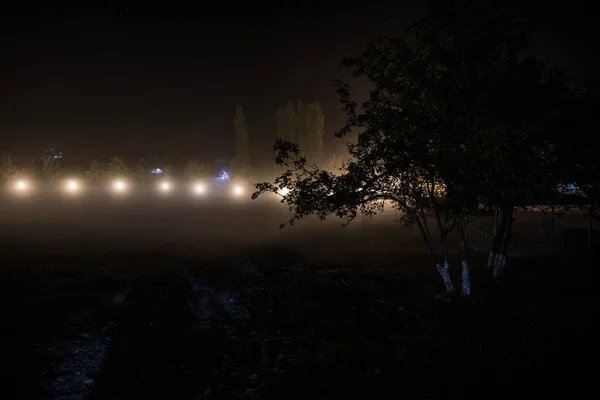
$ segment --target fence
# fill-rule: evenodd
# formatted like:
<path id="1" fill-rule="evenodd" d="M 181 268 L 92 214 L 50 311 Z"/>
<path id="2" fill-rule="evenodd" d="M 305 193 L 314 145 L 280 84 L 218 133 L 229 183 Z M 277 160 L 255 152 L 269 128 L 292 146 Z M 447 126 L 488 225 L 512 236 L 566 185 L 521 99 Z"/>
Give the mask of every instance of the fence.
<path id="1" fill-rule="evenodd" d="M 511 239 L 508 251 L 508 255 L 512 257 L 518 257 L 561 254 L 586 251 L 586 234 L 583 223 L 574 216 L 555 218 L 536 211 L 523 211 L 515 213 L 515 220 L 512 226 Z M 485 254 L 489 253 L 492 247 L 493 237 L 496 224 L 494 217 L 479 217 L 471 220 L 466 228 L 466 234 L 469 247 L 474 250 Z M 395 209 L 390 204 L 386 204 L 383 210 L 372 217 L 361 216 L 359 223 L 370 232 L 380 232 L 389 228 L 396 230 L 400 229 L 398 221 L 403 214 Z M 410 233 L 419 234 L 417 226 L 405 230 L 403 234 Z M 594 242 L 600 244 L 600 236 Z M 432 227 L 432 234 L 437 230 Z M 578 230 L 583 232 L 572 233 Z"/>
<path id="2" fill-rule="evenodd" d="M 513 256 L 555 255 L 564 253 L 566 249 L 565 236 L 568 226 L 557 226 L 553 223 L 551 224 L 547 223 L 546 218 L 542 221 L 532 217 L 539 217 L 539 215 L 532 214 L 518 213 L 513 223 L 511 235 L 511 240 L 508 251 L 508 255 Z M 475 250 L 484 253 L 489 253 L 492 247 L 495 224 L 493 217 L 485 217 L 472 220 L 469 224 L 468 237 L 469 246 Z"/>
<path id="3" fill-rule="evenodd" d="M 468 237 L 469 247 L 477 251 L 484 253 L 489 253 L 492 247 L 493 235 L 493 229 L 491 232 L 476 226 L 477 221 L 471 221 L 469 224 Z"/>

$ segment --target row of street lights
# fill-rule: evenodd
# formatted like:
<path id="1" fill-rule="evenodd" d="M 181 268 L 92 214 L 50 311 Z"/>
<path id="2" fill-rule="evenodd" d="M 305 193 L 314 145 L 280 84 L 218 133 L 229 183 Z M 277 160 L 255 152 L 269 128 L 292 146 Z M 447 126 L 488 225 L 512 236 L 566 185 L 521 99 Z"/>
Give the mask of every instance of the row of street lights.
<path id="1" fill-rule="evenodd" d="M 9 183 L 11 191 L 22 194 L 30 193 L 34 189 L 34 185 L 29 181 L 25 179 L 20 179 Z M 84 186 L 80 180 L 74 179 L 69 179 L 62 182 L 62 187 L 65 192 L 72 194 L 80 193 L 84 190 Z M 112 181 L 109 188 L 115 193 L 124 193 L 130 191 L 131 185 L 124 179 L 117 179 Z M 207 192 L 207 185 L 201 181 L 193 184 L 191 188 L 192 192 L 198 195 L 201 195 Z M 163 181 L 158 184 L 157 188 L 160 192 L 167 193 L 172 191 L 175 185 L 170 181 Z M 243 186 L 235 183 L 231 188 L 231 193 L 235 196 L 242 196 L 245 192 Z"/>

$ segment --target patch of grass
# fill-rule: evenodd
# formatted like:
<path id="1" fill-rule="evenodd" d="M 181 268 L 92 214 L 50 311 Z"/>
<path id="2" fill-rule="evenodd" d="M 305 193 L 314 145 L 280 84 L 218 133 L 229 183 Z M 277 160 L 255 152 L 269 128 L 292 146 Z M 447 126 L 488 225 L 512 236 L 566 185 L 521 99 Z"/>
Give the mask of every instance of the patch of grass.
<path id="1" fill-rule="evenodd" d="M 394 253 L 393 262 L 378 250 L 368 264 L 338 262 L 294 262 L 294 252 L 257 252 L 250 254 L 257 273 L 242 274 L 238 264 L 248 258 L 239 253 L 231 257 L 195 258 L 191 257 L 110 255 L 106 257 L 39 260 L 26 268 L 3 269 L 1 285 L 9 328 L 5 328 L 15 360 L 43 338 L 50 340 L 58 335 L 47 329 L 50 321 L 58 330 L 75 307 L 95 301 L 96 295 L 125 281 L 132 281 L 132 289 L 124 308 L 114 344 L 109 352 L 109 361 L 96 395 L 122 393 L 136 396 L 145 381 L 147 393 L 160 391 L 169 396 L 197 393 L 202 399 L 238 397 L 238 387 L 272 399 L 386 398 L 390 397 L 431 398 L 479 393 L 508 394 L 528 388 L 538 394 L 571 385 L 571 393 L 585 390 L 585 384 L 571 384 L 592 374 L 585 366 L 594 339 L 593 271 L 578 260 L 523 260 L 511 263 L 502 282 L 492 283 L 487 280 L 482 258 L 472 258 L 475 295 L 468 301 L 443 302 L 433 300 L 441 285 L 432 265 L 424 254 Z M 192 329 L 185 287 L 173 277 L 184 268 L 219 290 L 235 293 L 238 301 L 250 310 L 251 319 L 233 326 L 238 342 L 226 341 L 218 331 L 201 334 Z M 41 361 L 30 357 L 14 370 L 27 371 L 25 364 Z M 31 377 L 23 375 L 19 381 L 24 386 Z"/>
<path id="2" fill-rule="evenodd" d="M 559 344 L 577 339 L 579 348 L 591 343 L 591 321 L 580 318 L 590 309 L 592 292 L 586 289 L 586 271 L 566 272 L 560 263 L 539 265 L 534 259 L 515 264 L 500 287 L 479 283 L 478 296 L 470 301 L 450 304 L 433 302 L 432 292 L 437 284 L 432 274 L 418 272 L 423 260 L 417 257 L 411 262 L 407 256 L 403 268 L 385 269 L 318 265 L 309 267 L 264 266 L 262 278 L 245 294 L 255 316 L 254 326 L 265 339 L 264 345 L 271 356 L 270 384 L 264 391 L 271 398 L 336 398 L 340 396 L 383 396 L 391 388 L 418 396 L 434 395 L 437 389 L 459 395 L 462 387 L 493 385 L 498 378 L 505 388 L 526 384 L 531 388 L 536 379 L 554 374 L 564 361 L 572 363 L 577 358 L 570 350 L 560 349 Z M 480 269 L 475 275 L 479 281 L 484 275 Z"/>

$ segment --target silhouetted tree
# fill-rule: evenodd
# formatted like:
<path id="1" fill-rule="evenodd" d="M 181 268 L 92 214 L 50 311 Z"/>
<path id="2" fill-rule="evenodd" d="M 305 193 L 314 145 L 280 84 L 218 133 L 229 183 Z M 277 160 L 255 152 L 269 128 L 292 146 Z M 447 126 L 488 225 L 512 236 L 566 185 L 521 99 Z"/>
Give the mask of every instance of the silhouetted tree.
<path id="1" fill-rule="evenodd" d="M 564 102 L 569 96 L 563 73 L 548 68 L 545 64 L 525 55 L 534 26 L 517 1 L 497 2 L 435 0 L 431 2 L 428 14 L 409 29 L 418 40 L 417 51 L 421 54 L 412 68 L 425 68 L 427 79 L 420 83 L 431 103 L 431 121 L 449 133 L 447 144 L 461 144 L 447 158 L 454 165 L 453 182 L 471 202 L 500 210 L 501 220 L 494 236 L 488 264 L 496 277 L 500 275 L 505 265 L 510 242 L 514 209 L 552 193 L 560 180 L 557 144 L 560 140 L 560 120 L 564 110 Z"/>
<path id="2" fill-rule="evenodd" d="M 123 159 L 121 157 L 113 156 L 109 161 L 106 167 L 106 173 L 112 177 L 125 177 L 129 176 L 130 171 Z"/>
<path id="3" fill-rule="evenodd" d="M 143 158 L 139 160 L 138 161 L 133 170 L 133 178 L 139 182 L 145 183 L 149 182 L 151 177 L 149 168 L 145 160 Z"/>
<path id="4" fill-rule="evenodd" d="M 31 160 L 29 160 L 16 166 L 15 172 L 17 176 L 30 177 L 36 176 L 39 171 L 38 166 Z"/>
<path id="5" fill-rule="evenodd" d="M 197 179 L 203 176 L 205 172 L 204 164 L 200 161 L 196 159 L 189 159 L 183 166 L 183 173 L 186 178 L 191 179 Z"/>
<path id="6" fill-rule="evenodd" d="M 20 177 L 31 178 L 37 175 L 38 169 L 33 161 L 28 161 L 24 163 L 18 165 L 14 163 L 10 156 L 5 156 L 0 158 L 0 183 L 6 183 L 13 178 Z"/>
<path id="7" fill-rule="evenodd" d="M 310 133 L 308 129 L 307 120 L 307 112 L 308 112 L 306 104 L 302 100 L 298 99 L 296 102 L 295 115 L 295 121 L 294 119 L 296 133 L 295 134 L 296 139 L 295 141 L 298 145 L 300 150 L 307 156 L 309 155 L 310 143 Z"/>
<path id="8" fill-rule="evenodd" d="M 298 143 L 300 150 L 312 159 L 320 159 L 322 154 L 324 126 L 324 115 L 320 104 L 318 101 L 306 103 L 299 99 L 295 103 L 290 101 L 286 105 L 279 108 L 276 113 L 276 127 L 277 137 L 291 142 Z"/>
<path id="9" fill-rule="evenodd" d="M 235 133 L 235 154 L 232 163 L 233 172 L 239 175 L 244 176 L 250 173 L 251 164 L 250 155 L 250 139 L 245 116 L 242 106 L 238 105 L 236 107 L 236 115 L 233 121 Z"/>
<path id="10" fill-rule="evenodd" d="M 323 167 L 323 168 L 329 172 L 336 174 L 339 172 L 343 165 L 342 155 L 336 153 L 332 153 L 324 160 Z"/>
<path id="11" fill-rule="evenodd" d="M 592 253 L 592 240 L 594 221 L 600 222 L 600 214 L 598 210 L 600 203 L 600 163 L 599 159 L 600 149 L 600 135 L 594 129 L 597 117 L 597 111 L 600 107 L 600 79 L 596 78 L 587 80 L 575 94 L 574 100 L 571 104 L 570 117 L 564 121 L 563 129 L 567 134 L 562 142 L 558 144 L 561 154 L 562 165 L 560 166 L 565 175 L 563 180 L 566 188 L 571 187 L 575 190 L 575 194 L 586 196 L 587 208 L 587 215 L 589 220 L 587 244 L 587 252 Z M 571 207 L 567 207 L 567 211 L 573 211 Z M 578 211 L 582 211 L 580 207 Z"/>
<path id="12" fill-rule="evenodd" d="M 284 140 L 293 142 L 297 142 L 296 121 L 296 107 L 294 103 L 290 101 L 285 105 L 277 109 L 276 114 L 276 136 Z"/>
<path id="13" fill-rule="evenodd" d="M 322 156 L 324 127 L 324 115 L 320 103 L 316 101 L 305 105 L 304 117 L 305 121 L 304 123 L 307 137 L 306 142 L 306 150 L 305 150 L 310 157 L 315 160 L 320 160 Z"/>
<path id="14" fill-rule="evenodd" d="M 4 184 L 15 175 L 17 167 L 13 163 L 11 157 L 7 156 L 0 157 L 0 179 Z"/>
<path id="15" fill-rule="evenodd" d="M 462 258 L 462 295 L 469 295 L 471 290 L 464 223 L 471 213 L 483 205 L 501 207 L 506 227 L 495 234 L 501 247 L 494 249 L 492 265 L 498 274 L 504 265 L 514 207 L 525 203 L 538 193 L 548 192 L 559 180 L 555 170 L 554 137 L 560 100 L 565 88 L 563 77 L 533 59 L 519 57 L 529 33 L 516 4 L 467 1 L 457 3 L 444 0 L 433 0 L 425 17 L 410 27 L 417 45 L 410 46 L 402 38 L 373 41 L 362 56 L 345 60 L 344 65 L 353 69 L 355 77 L 367 77 L 374 87 L 367 101 L 359 108 L 350 95 L 349 85 L 336 81 L 341 101 L 348 116 L 347 125 L 336 135 L 340 137 L 354 130 L 359 130 L 357 142 L 348 146 L 351 159 L 337 176 L 308 163 L 296 144 L 277 139 L 275 146 L 277 153 L 276 162 L 288 169 L 274 181 L 258 184 L 254 198 L 266 191 L 278 192 L 284 186 L 290 191 L 282 199 L 294 213 L 289 224 L 311 213 L 323 218 L 333 214 L 352 222 L 359 212 L 371 215 L 382 209 L 384 200 L 403 212 L 404 222 L 417 225 L 448 293 L 455 292 L 450 276 L 447 236 L 452 229 L 458 228 L 458 243 Z"/>
<path id="16" fill-rule="evenodd" d="M 50 182 L 53 182 L 58 174 L 60 163 L 59 159 L 55 155 L 54 149 L 47 149 L 42 157 L 42 174 L 43 178 Z"/>
<path id="17" fill-rule="evenodd" d="M 86 176 L 91 179 L 97 181 L 101 180 L 105 177 L 107 173 L 105 165 L 103 163 L 96 159 L 95 159 L 91 161 L 90 165 L 86 171 L 85 172 Z"/>
<path id="18" fill-rule="evenodd" d="M 171 179 L 175 177 L 175 174 L 176 172 L 172 165 L 168 164 L 164 166 L 163 171 L 163 177 L 167 179 Z"/>

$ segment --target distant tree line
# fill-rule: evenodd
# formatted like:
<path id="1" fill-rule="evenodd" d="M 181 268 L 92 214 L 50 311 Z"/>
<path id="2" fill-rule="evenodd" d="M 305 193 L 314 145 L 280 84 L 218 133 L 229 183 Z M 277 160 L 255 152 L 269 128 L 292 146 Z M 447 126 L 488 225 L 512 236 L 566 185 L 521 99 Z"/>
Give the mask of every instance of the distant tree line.
<path id="1" fill-rule="evenodd" d="M 47 149 L 40 158 L 38 164 L 34 160 L 30 160 L 20 163 L 14 162 L 10 156 L 5 156 L 0 159 L 0 182 L 6 182 L 10 179 L 21 177 L 39 177 L 52 183 L 59 175 L 60 158 L 55 157 L 53 149 Z"/>
<path id="2" fill-rule="evenodd" d="M 165 176 L 182 176 L 188 178 L 201 177 L 208 173 L 209 167 L 216 169 L 227 169 L 239 177 L 250 178 L 255 172 L 252 167 L 253 163 L 264 164 L 264 156 L 252 155 L 251 148 L 251 137 L 244 109 L 237 104 L 233 121 L 234 142 L 233 155 L 231 159 L 220 158 L 206 162 L 198 159 L 189 159 L 179 166 L 148 162 L 145 158 L 132 163 L 119 156 L 115 156 L 106 161 L 93 159 L 84 174 L 92 180 L 98 180 L 113 176 L 126 176 L 142 182 L 151 179 L 150 171 L 155 168 L 160 168 Z M 324 116 L 319 102 L 305 102 L 298 100 L 277 109 L 274 116 L 275 135 L 298 143 L 314 160 L 323 158 L 323 142 Z M 54 157 L 52 151 L 46 151 L 39 162 L 31 161 L 24 163 L 14 163 L 9 156 L 0 159 L 0 179 L 5 180 L 18 176 L 36 177 L 49 182 L 68 172 L 60 168 L 60 159 Z M 333 164 L 335 157 L 331 156 L 323 162 Z"/>
<path id="3" fill-rule="evenodd" d="M 290 102 L 278 108 L 275 115 L 276 123 L 276 136 L 286 141 L 297 143 L 302 152 L 306 155 L 314 159 L 321 159 L 323 148 L 324 120 L 324 115 L 319 101 L 305 103 L 300 100 L 294 102 Z"/>
<path id="4" fill-rule="evenodd" d="M 331 152 L 326 155 L 323 148 L 323 142 L 325 118 L 319 101 L 307 102 L 298 99 L 295 103 L 291 101 L 277 109 L 275 113 L 275 137 L 298 144 L 299 148 L 303 149 L 303 154 L 313 161 L 323 165 L 325 169 L 335 171 L 342 165 L 342 155 Z M 257 175 L 252 167 L 253 163 L 258 164 L 264 164 L 264 158 L 263 154 L 251 156 L 251 138 L 242 105 L 236 105 L 236 112 L 233 122 L 235 135 L 234 148 L 234 155 L 229 166 L 235 175 L 248 177 Z"/>
<path id="5" fill-rule="evenodd" d="M 160 169 L 159 175 L 168 178 L 181 178 L 196 179 L 205 178 L 209 171 L 208 171 L 203 162 L 197 159 L 190 159 L 179 165 L 163 165 L 151 164 L 142 159 L 132 165 L 127 165 L 122 157 L 112 157 L 108 162 L 104 163 L 96 159 L 92 161 L 85 173 L 87 177 L 93 180 L 101 180 L 106 178 L 121 177 L 127 177 L 142 183 L 147 182 L 151 179 L 153 170 Z"/>
<path id="6" fill-rule="evenodd" d="M 190 159 L 179 165 L 163 165 L 155 163 L 150 163 L 142 159 L 134 163 L 127 163 L 123 157 L 114 156 L 105 162 L 97 159 L 92 160 L 87 168 L 82 172 L 90 180 L 97 181 L 115 177 L 126 177 L 141 182 L 148 182 L 151 178 L 153 169 L 159 168 L 163 177 L 182 177 L 191 179 L 204 178 L 209 172 L 204 163 L 197 159 Z M 60 169 L 60 160 L 44 155 L 39 163 L 29 161 L 22 163 L 16 163 L 8 156 L 0 158 L 0 180 L 5 183 L 11 179 L 20 178 L 40 179 L 52 184 L 58 178 L 72 175 L 73 171 L 65 171 Z"/>
<path id="7" fill-rule="evenodd" d="M 332 161 L 325 158 L 323 152 L 323 141 L 325 117 L 319 101 L 307 102 L 298 100 L 294 102 L 290 101 L 277 109 L 275 113 L 275 136 L 291 142 L 297 143 L 305 155 L 314 161 L 323 162 Z M 235 142 L 234 155 L 231 164 L 231 168 L 234 173 L 245 176 L 250 175 L 252 170 L 252 161 L 261 161 L 258 156 L 252 157 L 250 147 L 250 135 L 242 105 L 237 105 L 234 121 Z"/>

